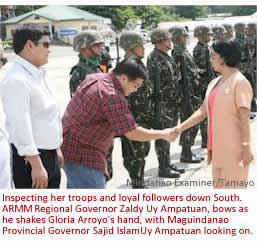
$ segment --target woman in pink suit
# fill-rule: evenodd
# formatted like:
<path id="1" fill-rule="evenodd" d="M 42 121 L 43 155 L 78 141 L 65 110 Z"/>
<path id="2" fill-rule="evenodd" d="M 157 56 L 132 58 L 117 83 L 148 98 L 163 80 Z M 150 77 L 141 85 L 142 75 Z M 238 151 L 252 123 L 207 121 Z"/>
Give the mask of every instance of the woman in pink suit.
<path id="1" fill-rule="evenodd" d="M 215 188 L 246 188 L 245 182 L 248 180 L 248 170 L 250 162 L 254 160 L 251 145 L 251 141 L 249 121 L 251 104 L 253 93 L 251 86 L 248 80 L 238 71 L 237 66 L 241 60 L 241 53 L 239 48 L 235 41 L 231 39 L 225 39 L 214 42 L 211 48 L 211 62 L 216 72 L 222 74 L 210 82 L 206 94 L 204 102 L 200 108 L 187 120 L 177 127 L 178 134 L 200 122 L 208 117 L 208 164 L 212 163 L 213 184 Z"/>

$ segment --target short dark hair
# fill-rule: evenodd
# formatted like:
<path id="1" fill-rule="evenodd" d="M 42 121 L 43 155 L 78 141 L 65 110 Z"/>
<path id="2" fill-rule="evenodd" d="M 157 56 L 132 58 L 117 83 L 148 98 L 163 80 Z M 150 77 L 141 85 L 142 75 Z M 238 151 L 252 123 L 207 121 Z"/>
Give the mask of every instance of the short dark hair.
<path id="1" fill-rule="evenodd" d="M 238 66 L 241 61 L 241 52 L 240 47 L 236 40 L 232 38 L 226 38 L 219 40 L 215 41 L 212 45 L 213 50 L 217 53 L 222 57 L 223 57 L 226 64 L 227 65 L 231 67 L 235 67 Z"/>
<path id="2" fill-rule="evenodd" d="M 25 45 L 28 40 L 34 41 L 38 41 L 40 40 L 42 36 L 48 35 L 49 37 L 50 33 L 46 28 L 39 26 L 27 26 L 25 27 L 21 27 L 17 29 L 16 29 L 13 40 L 13 47 L 16 54 L 19 54 L 23 49 Z"/>
<path id="3" fill-rule="evenodd" d="M 116 75 L 120 75 L 123 74 L 127 75 L 129 80 L 135 80 L 139 78 L 146 80 L 147 78 L 147 72 L 139 58 L 135 57 L 130 57 L 123 60 L 123 61 L 118 64 L 117 65 L 113 71 Z"/>

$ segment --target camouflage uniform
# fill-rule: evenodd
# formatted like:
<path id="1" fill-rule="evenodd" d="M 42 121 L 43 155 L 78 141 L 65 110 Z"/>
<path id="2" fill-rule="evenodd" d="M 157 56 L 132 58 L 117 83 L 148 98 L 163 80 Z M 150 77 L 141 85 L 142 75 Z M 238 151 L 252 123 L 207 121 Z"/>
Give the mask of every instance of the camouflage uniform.
<path id="1" fill-rule="evenodd" d="M 144 188 L 144 183 L 143 185 L 144 177 L 145 157 L 147 156 L 150 150 L 150 141 L 146 142 L 130 141 L 124 136 L 122 136 L 122 150 L 123 162 L 124 166 L 127 170 L 131 179 L 133 188 Z M 150 103 L 151 89 L 151 85 L 148 80 L 144 80 L 142 86 L 137 89 L 138 90 L 127 97 L 130 110 L 134 117 L 137 124 L 145 128 L 151 128 L 151 110 Z M 136 46 L 145 44 L 141 36 L 135 32 L 122 32 L 120 39 L 120 47 L 126 51 L 128 49 L 132 49 Z M 146 70 L 146 68 L 142 61 L 139 62 L 142 68 Z M 130 56 L 125 55 L 124 60 Z M 142 59 L 139 56 L 138 59 Z"/>
<path id="2" fill-rule="evenodd" d="M 181 98 L 179 87 L 181 76 L 176 64 L 173 59 L 166 53 L 156 48 L 150 53 L 147 59 L 147 67 L 149 74 L 149 78 L 152 84 L 153 88 L 156 87 L 157 79 L 159 79 L 159 94 L 154 94 L 153 101 L 153 111 L 159 103 L 159 115 L 155 118 L 155 122 L 152 126 L 156 129 L 161 129 L 173 127 L 177 125 L 179 117 L 179 110 Z M 170 177 L 172 178 L 180 176 L 176 172 L 173 177 L 169 176 L 161 176 L 160 173 L 163 170 L 168 170 L 170 162 L 170 143 L 164 140 L 155 140 L 155 150 L 158 158 L 159 164 L 159 177 Z M 154 44 L 159 41 L 163 40 L 170 39 L 170 34 L 166 31 L 160 29 L 156 29 L 152 32 L 151 37 L 152 43 Z"/>
<path id="3" fill-rule="evenodd" d="M 249 53 L 250 63 L 248 71 L 251 75 L 252 81 L 253 79 L 252 84 L 254 92 L 254 99 L 256 99 L 256 85 L 257 81 L 256 56 L 256 44 L 257 46 L 256 39 L 256 23 L 248 23 L 248 29 L 247 42 L 249 49 Z M 256 106 L 254 110 L 256 113 Z"/>
<path id="4" fill-rule="evenodd" d="M 251 65 L 250 51 L 246 35 L 239 33 L 240 30 L 246 28 L 246 24 L 239 22 L 240 23 L 236 23 L 234 27 L 236 32 L 236 34 L 235 39 L 238 44 L 240 48 L 241 54 L 241 61 L 239 65 L 239 69 L 242 74 L 248 79 L 253 89 L 254 95 L 251 106 L 251 110 L 254 111 L 256 111 L 256 103 L 254 98 L 255 96 L 255 94 L 256 86 L 254 78 L 252 77 L 252 73 L 250 68 L 248 68 L 252 66 Z"/>
<path id="5" fill-rule="evenodd" d="M 197 65 L 200 77 L 199 81 L 200 83 L 200 90 L 202 102 L 204 101 L 205 95 L 208 85 L 211 80 L 215 78 L 215 74 L 212 66 L 210 60 L 210 53 L 208 43 L 203 43 L 199 41 L 198 41 L 197 45 L 194 47 L 193 54 L 193 58 L 196 65 Z M 202 146 L 204 149 L 207 145 L 207 119 L 200 123 L 200 128 L 202 139 Z M 194 35 L 195 37 L 199 37 L 204 34 L 210 33 L 211 35 L 211 31 L 209 27 L 205 26 L 197 26 L 194 31 Z"/>
<path id="6" fill-rule="evenodd" d="M 99 64 L 97 61 L 87 58 L 79 54 L 79 62 L 73 67 L 72 68 L 70 72 L 71 77 L 70 78 L 70 93 L 72 97 L 77 88 L 83 80 L 85 80 L 86 75 L 89 74 L 97 73 L 102 72 L 98 64 Z"/>
<path id="7" fill-rule="evenodd" d="M 79 56 L 79 62 L 73 67 L 72 68 L 70 72 L 71 77 L 70 80 L 70 91 L 71 97 L 75 92 L 76 90 L 79 85 L 85 78 L 87 74 L 91 74 L 101 72 L 101 69 L 100 69 L 98 60 L 94 60 L 84 56 L 80 53 Z M 88 32 L 84 32 L 80 33 L 74 37 L 73 43 L 73 47 L 74 51 L 80 52 L 82 50 L 80 49 L 89 48 L 93 45 L 99 43 L 103 43 L 104 41 L 102 37 L 98 32 L 92 31 L 86 31 Z"/>
<path id="8" fill-rule="evenodd" d="M 71 75 L 69 84 L 71 97 L 72 97 L 80 83 L 85 80 L 86 76 L 86 75 L 96 73 L 102 72 L 102 71 L 99 66 L 99 62 L 98 60 L 94 60 L 84 56 L 80 53 L 79 56 L 79 62 L 71 69 L 70 74 Z M 104 41 L 102 37 L 98 32 L 94 31 L 86 31 L 88 32 L 84 32 L 80 33 L 74 37 L 73 43 L 73 47 L 74 51 L 79 52 L 84 48 L 89 48 L 93 45 L 99 43 L 103 43 Z M 108 154 L 107 159 L 107 164 L 109 176 L 106 176 L 106 180 L 110 180 L 112 177 L 112 155 L 113 147 L 111 147 Z"/>
<path id="9" fill-rule="evenodd" d="M 199 80 L 198 69 L 194 61 L 192 56 L 189 52 L 184 44 L 179 44 L 175 44 L 172 53 L 175 63 L 177 64 L 182 76 L 182 80 L 180 88 L 182 95 L 180 118 L 181 122 L 185 121 L 188 118 L 199 108 L 201 101 L 201 95 L 199 87 Z M 185 131 L 181 134 L 179 143 L 182 147 L 181 161 L 186 162 L 192 161 L 192 163 L 200 163 L 199 159 L 193 159 L 193 155 L 191 151 L 191 147 L 194 143 L 199 127 L 198 125 L 197 125 Z M 187 35 L 187 33 L 183 26 L 174 26 L 168 30 L 173 34 L 172 40 L 176 43 L 183 37 Z"/>

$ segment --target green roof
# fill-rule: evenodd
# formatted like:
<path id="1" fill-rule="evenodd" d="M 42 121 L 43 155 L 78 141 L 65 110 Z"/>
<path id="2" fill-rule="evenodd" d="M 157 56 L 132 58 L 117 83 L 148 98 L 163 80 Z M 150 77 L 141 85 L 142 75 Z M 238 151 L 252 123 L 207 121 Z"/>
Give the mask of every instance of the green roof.
<path id="1" fill-rule="evenodd" d="M 24 14 L 4 21 L 0 22 L 0 24 L 8 25 L 12 24 L 16 24 L 29 17 L 33 15 L 48 19 L 49 20 L 54 22 L 71 21 L 77 21 L 88 20 L 93 21 L 102 20 L 106 20 L 106 18 L 96 15 L 80 9 L 69 6 L 59 5 L 60 6 L 49 5 L 33 11 Z"/>

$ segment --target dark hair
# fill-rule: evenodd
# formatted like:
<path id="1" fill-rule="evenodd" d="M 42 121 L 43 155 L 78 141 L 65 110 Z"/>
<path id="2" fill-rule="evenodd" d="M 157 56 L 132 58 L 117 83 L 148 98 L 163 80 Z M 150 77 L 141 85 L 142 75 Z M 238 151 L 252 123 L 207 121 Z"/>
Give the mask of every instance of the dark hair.
<path id="1" fill-rule="evenodd" d="M 43 27 L 39 26 L 27 26 L 25 27 L 21 27 L 16 30 L 14 35 L 13 42 L 13 47 L 16 54 L 19 54 L 23 49 L 25 45 L 28 40 L 34 41 L 38 41 L 40 40 L 42 36 L 47 35 L 49 36 L 50 34 L 48 30 Z"/>
<path id="2" fill-rule="evenodd" d="M 113 71 L 115 74 L 119 75 L 123 74 L 127 75 L 129 80 L 135 80 L 139 78 L 146 80 L 147 78 L 147 72 L 139 58 L 135 57 L 130 57 L 123 60 L 123 61 L 118 64 L 117 65 Z"/>
<path id="3" fill-rule="evenodd" d="M 241 61 L 241 52 L 239 44 L 237 43 L 235 39 L 229 38 L 225 38 L 220 40 L 215 41 L 212 45 L 213 50 L 217 53 L 222 57 L 223 57 L 226 64 L 227 65 L 231 67 L 236 67 Z"/>

